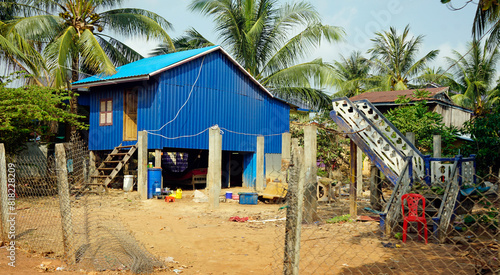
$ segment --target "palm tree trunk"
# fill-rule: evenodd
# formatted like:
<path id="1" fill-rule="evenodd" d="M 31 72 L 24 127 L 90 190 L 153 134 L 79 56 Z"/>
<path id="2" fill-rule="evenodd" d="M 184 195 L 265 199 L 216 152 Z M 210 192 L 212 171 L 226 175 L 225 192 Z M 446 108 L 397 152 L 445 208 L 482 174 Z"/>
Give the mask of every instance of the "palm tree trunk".
<path id="1" fill-rule="evenodd" d="M 80 58 L 76 57 L 72 59 L 71 74 L 72 74 L 71 81 L 72 83 L 78 81 L 79 75 L 79 59 Z M 70 113 L 75 114 L 79 113 L 78 112 L 78 99 L 75 91 L 70 90 L 70 94 L 71 98 L 69 102 L 70 106 Z M 76 126 L 74 125 L 70 125 L 70 129 L 71 133 L 72 134 L 76 132 Z"/>

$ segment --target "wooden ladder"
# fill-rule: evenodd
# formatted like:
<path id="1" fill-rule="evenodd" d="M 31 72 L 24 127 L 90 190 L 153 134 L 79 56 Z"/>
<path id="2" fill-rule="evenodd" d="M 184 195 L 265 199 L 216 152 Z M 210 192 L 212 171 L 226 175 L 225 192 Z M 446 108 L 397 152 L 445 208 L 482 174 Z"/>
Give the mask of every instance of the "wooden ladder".
<path id="1" fill-rule="evenodd" d="M 114 149 L 100 165 L 96 170 L 96 171 L 91 177 L 91 182 L 87 185 L 94 186 L 103 186 L 107 193 L 107 187 L 133 155 L 137 148 L 137 144 L 133 145 L 124 146 L 120 145 L 114 148 Z"/>

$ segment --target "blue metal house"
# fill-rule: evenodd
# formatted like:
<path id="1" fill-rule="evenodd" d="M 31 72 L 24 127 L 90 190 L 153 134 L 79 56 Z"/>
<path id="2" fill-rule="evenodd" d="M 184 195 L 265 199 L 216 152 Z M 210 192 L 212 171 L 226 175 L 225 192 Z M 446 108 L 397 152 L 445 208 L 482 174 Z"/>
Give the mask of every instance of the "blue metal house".
<path id="1" fill-rule="evenodd" d="M 108 76 L 97 75 L 73 83 L 73 89 L 88 90 L 90 108 L 89 151 L 111 150 L 120 144 L 129 145 L 137 143 L 137 131 L 148 130 L 148 150 L 160 149 L 164 152 L 190 152 L 200 158 L 208 149 L 208 128 L 217 124 L 222 130 L 223 167 L 230 166 L 231 156 L 234 167 L 235 159 L 243 171 L 243 185 L 252 186 L 255 177 L 256 135 L 265 135 L 265 154 L 281 153 L 281 133 L 289 132 L 289 114 L 290 106 L 285 102 L 275 97 L 219 46 L 213 46 L 143 59 L 117 68 L 117 73 Z"/>

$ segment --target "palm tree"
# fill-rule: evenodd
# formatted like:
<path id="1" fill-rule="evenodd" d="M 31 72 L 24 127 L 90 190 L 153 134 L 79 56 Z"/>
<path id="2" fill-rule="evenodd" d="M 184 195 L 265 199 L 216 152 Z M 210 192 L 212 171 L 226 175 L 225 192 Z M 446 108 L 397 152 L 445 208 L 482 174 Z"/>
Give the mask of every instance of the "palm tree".
<path id="1" fill-rule="evenodd" d="M 142 56 L 126 45 L 105 32 L 109 31 L 115 34 L 127 36 L 142 36 L 148 39 L 153 38 L 160 39 L 172 45 L 172 42 L 166 31 L 171 28 L 171 24 L 160 16 L 150 11 L 139 9 L 121 8 L 103 11 L 108 8 L 112 8 L 121 4 L 124 0 L 20 0 L 13 2 L 0 2 L 0 8 L 10 7 L 14 16 L 12 20 L 5 20 L 1 35 L 28 56 L 33 56 L 38 51 L 42 52 L 40 56 L 36 56 L 36 60 L 42 60 L 47 64 L 46 68 L 51 73 L 51 83 L 45 84 L 57 87 L 68 87 L 71 82 L 77 81 L 80 77 L 81 72 L 92 74 L 101 73 L 110 74 L 115 72 L 115 66 L 119 66 L 142 58 Z M 10 48 L 6 44 L 2 49 Z"/>
<path id="2" fill-rule="evenodd" d="M 468 44 L 469 49 L 468 54 L 463 55 L 454 50 L 454 58 L 447 57 L 448 62 L 453 65 L 454 73 L 456 81 L 459 85 L 459 94 L 452 96 L 452 100 L 459 105 L 473 109 L 477 115 L 482 115 L 492 104 L 498 100 L 498 95 L 494 86 L 494 79 L 496 72 L 496 67 L 500 57 L 500 53 L 497 47 L 491 47 L 487 41 L 483 46 L 480 42 L 474 41 Z"/>
<path id="3" fill-rule="evenodd" d="M 122 8 L 104 11 L 100 10 L 114 7 L 122 3 L 122 0 L 19 0 L 14 2 L 0 2 L 0 7 L 10 7 L 14 19 L 7 20 L 1 30 L 3 37 L 10 41 L 12 45 L 5 44 L 1 45 L 4 52 L 12 52 L 16 48 L 34 61 L 35 67 L 44 68 L 46 78 L 45 85 L 70 88 L 70 83 L 78 80 L 81 74 L 95 74 L 99 73 L 110 74 L 115 73 L 115 67 L 143 58 L 142 56 L 120 41 L 105 32 L 110 30 L 115 34 L 130 36 L 143 36 L 147 38 L 158 38 L 171 44 L 173 43 L 165 30 L 171 28 L 171 24 L 160 16 L 147 10 Z M 24 68 L 19 60 L 20 55 L 10 54 L 7 59 L 18 67 Z M 77 96 L 73 94 L 70 101 L 70 113 L 77 113 Z M 38 71 L 34 76 L 42 76 Z M 36 83 L 42 84 L 40 80 Z"/>
<path id="4" fill-rule="evenodd" d="M 416 84 L 414 88 L 425 88 L 427 85 L 432 84 L 440 86 L 446 86 L 450 87 L 450 89 L 455 91 L 459 89 L 459 85 L 455 81 L 452 74 L 446 71 L 441 67 L 436 68 L 426 67 L 419 75 L 419 76 L 414 79 L 415 84 Z"/>
<path id="5" fill-rule="evenodd" d="M 285 98 L 295 98 L 313 105 L 322 106 L 329 103 L 328 97 L 320 88 L 331 85 L 335 76 L 332 66 L 324 62 L 320 59 L 298 64 L 299 60 L 306 58 L 322 41 L 332 42 L 340 40 L 344 34 L 341 28 L 321 24 L 319 14 L 310 3 L 300 2 L 292 4 L 286 3 L 277 7 L 277 0 L 192 0 L 190 8 L 203 14 L 213 17 L 217 25 L 216 30 L 222 43 L 241 65 L 252 75 L 276 95 Z"/>
<path id="6" fill-rule="evenodd" d="M 335 85 L 338 91 L 333 95 L 336 97 L 344 97 L 342 96 L 351 97 L 360 94 L 369 90 L 373 80 L 370 74 L 370 61 L 364 57 L 359 51 L 354 52 L 347 58 L 341 55 L 341 61 L 334 61 L 334 68 L 339 77 L 335 82 Z"/>
<path id="7" fill-rule="evenodd" d="M 378 74 L 383 76 L 387 76 L 385 83 L 382 83 L 385 87 L 389 86 L 391 90 L 406 90 L 413 77 L 418 77 L 419 73 L 426 67 L 426 63 L 432 60 L 438 55 L 439 51 L 435 50 L 428 52 L 425 56 L 418 60 L 416 58 L 418 51 L 423 39 L 422 35 L 415 37 L 410 37 L 409 32 L 411 28 L 407 25 L 400 36 L 394 27 L 391 27 L 389 31 L 375 33 L 376 37 L 371 40 L 375 43 L 373 47 L 367 51 L 372 54 L 371 62 L 372 61 Z"/>
<path id="8" fill-rule="evenodd" d="M 201 48 L 215 45 L 208 40 L 194 28 L 191 28 L 185 32 L 185 34 L 177 38 L 173 39 L 173 44 L 175 48 L 171 48 L 168 43 L 162 43 L 156 48 L 150 54 L 156 56 L 158 55 L 162 55 L 178 51 L 183 51 L 193 49 Z"/>
<path id="9" fill-rule="evenodd" d="M 499 4 L 497 0 L 479 0 L 476 11 L 475 18 L 474 17 L 472 32 L 475 39 L 479 41 L 482 36 L 487 34 L 488 30 L 491 33 L 488 39 L 490 45 L 497 44 L 500 38 L 500 8 Z"/>

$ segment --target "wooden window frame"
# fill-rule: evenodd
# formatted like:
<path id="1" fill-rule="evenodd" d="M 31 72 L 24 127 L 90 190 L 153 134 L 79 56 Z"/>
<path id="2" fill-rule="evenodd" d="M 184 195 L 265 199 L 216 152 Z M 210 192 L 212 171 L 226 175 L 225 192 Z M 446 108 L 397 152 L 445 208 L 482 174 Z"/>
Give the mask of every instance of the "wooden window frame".
<path id="1" fill-rule="evenodd" d="M 99 126 L 112 126 L 113 124 L 113 99 L 111 98 L 100 99 L 99 110 Z M 109 122 L 108 124 L 107 119 L 109 113 L 111 116 L 111 122 Z M 109 110 L 107 109 L 108 105 L 108 102 L 111 102 L 111 110 Z M 105 109 L 104 111 L 101 109 L 103 101 Z M 101 120 L 104 113 L 104 122 Z"/>

